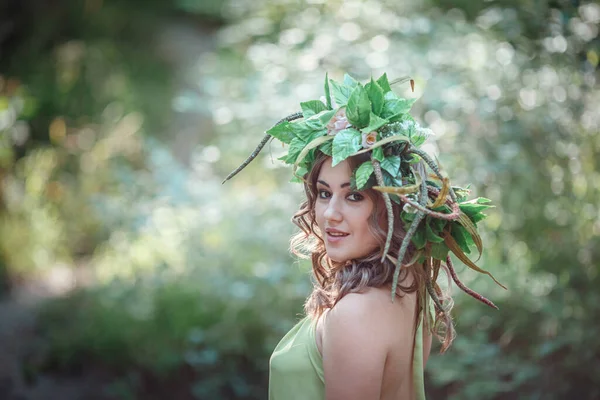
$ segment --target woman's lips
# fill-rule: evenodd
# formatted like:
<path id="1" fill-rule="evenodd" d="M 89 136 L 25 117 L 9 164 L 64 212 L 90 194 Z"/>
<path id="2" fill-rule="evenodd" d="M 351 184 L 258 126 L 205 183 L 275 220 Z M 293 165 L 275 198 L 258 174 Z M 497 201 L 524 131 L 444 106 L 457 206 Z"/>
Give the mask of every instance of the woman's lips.
<path id="1" fill-rule="evenodd" d="M 341 231 L 331 229 L 327 229 L 329 230 L 326 230 L 327 237 L 327 241 L 330 243 L 337 243 L 341 241 L 346 237 L 350 235 L 349 234 Z"/>

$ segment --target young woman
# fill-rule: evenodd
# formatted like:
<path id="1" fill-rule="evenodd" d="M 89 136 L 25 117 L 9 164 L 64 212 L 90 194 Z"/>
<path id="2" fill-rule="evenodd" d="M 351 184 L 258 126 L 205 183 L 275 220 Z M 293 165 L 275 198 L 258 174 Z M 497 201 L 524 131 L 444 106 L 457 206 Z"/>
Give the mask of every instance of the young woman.
<path id="1" fill-rule="evenodd" d="M 481 252 L 481 240 L 476 230 L 476 223 L 483 218 L 482 210 L 488 207 L 486 199 L 466 200 L 466 190 L 450 186 L 448 179 L 428 156 L 418 148 L 429 134 L 407 114 L 412 102 L 394 95 L 385 75 L 363 86 L 347 75 L 341 84 L 326 78 L 324 103 L 318 100 L 301 103 L 303 112 L 286 117 L 272 128 L 249 159 L 225 180 L 233 176 L 254 158 L 271 136 L 289 144 L 288 154 L 282 160 L 294 166 L 295 179 L 304 183 L 306 200 L 292 220 L 302 231 L 291 241 L 294 254 L 312 259 L 314 288 L 305 305 L 306 316 L 277 344 L 270 361 L 269 400 L 318 399 L 424 399 L 423 370 L 431 348 L 432 334 L 436 334 L 442 343 L 442 353 L 452 343 L 454 332 L 450 315 L 452 299 L 444 294 L 436 282 L 441 268 L 463 291 L 494 308 L 493 303 L 465 287 L 457 277 L 448 254 L 452 252 L 468 266 L 492 276 L 471 262 L 465 254 L 474 246 Z M 426 165 L 431 168 L 432 174 L 426 174 Z"/>

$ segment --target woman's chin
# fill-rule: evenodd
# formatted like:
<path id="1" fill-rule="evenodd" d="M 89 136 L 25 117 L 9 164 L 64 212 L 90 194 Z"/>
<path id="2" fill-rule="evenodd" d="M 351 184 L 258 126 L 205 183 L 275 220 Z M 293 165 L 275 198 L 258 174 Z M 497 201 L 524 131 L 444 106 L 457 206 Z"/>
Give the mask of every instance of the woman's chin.
<path id="1" fill-rule="evenodd" d="M 349 258 L 342 255 L 333 253 L 334 254 L 329 253 L 327 254 L 330 260 L 337 263 L 343 263 L 350 259 Z"/>

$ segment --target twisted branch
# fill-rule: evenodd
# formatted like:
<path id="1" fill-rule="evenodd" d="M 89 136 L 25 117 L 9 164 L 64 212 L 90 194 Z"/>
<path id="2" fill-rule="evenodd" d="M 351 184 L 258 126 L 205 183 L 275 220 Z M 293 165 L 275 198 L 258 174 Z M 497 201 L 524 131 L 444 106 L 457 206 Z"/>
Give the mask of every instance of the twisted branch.
<path id="1" fill-rule="evenodd" d="M 498 308 L 493 302 L 474 291 L 469 288 L 461 282 L 457 275 L 452 263 L 450 256 L 447 256 L 446 262 L 448 269 L 454 281 L 459 288 L 472 297 L 489 306 L 498 310 Z"/>
<path id="2" fill-rule="evenodd" d="M 428 292 L 436 307 L 438 308 L 439 312 L 445 315 L 446 313 L 442 304 L 433 286 L 433 282 L 429 276 L 426 282 L 426 287 Z"/>
<path id="3" fill-rule="evenodd" d="M 440 170 L 438 165 L 431 159 L 427 153 L 420 149 L 412 145 L 407 152 L 412 153 L 419 155 L 427 164 L 431 169 L 436 174 L 439 179 L 443 180 L 444 178 Z M 450 186 L 449 192 L 452 199 L 456 204 L 457 198 L 454 191 Z"/>
<path id="4" fill-rule="evenodd" d="M 382 194 L 386 207 L 387 211 L 388 223 L 388 227 L 386 241 L 381 261 L 383 263 L 387 255 L 388 255 L 393 233 L 394 225 L 394 219 L 392 205 L 390 197 L 388 193 L 383 192 Z M 378 186 L 384 186 L 383 176 L 380 164 L 378 160 L 372 158 L 372 162 L 375 176 Z"/>
<path id="5" fill-rule="evenodd" d="M 400 270 L 405 255 L 412 237 L 416 231 L 420 222 L 425 217 L 425 212 L 419 210 L 406 233 L 400 248 L 394 273 L 392 287 L 392 303 L 394 300 L 396 287 L 397 287 Z M 421 177 L 421 190 L 419 203 L 425 207 L 427 203 L 428 195 L 425 171 L 424 165 L 420 162 L 418 166 Z"/>
<path id="6" fill-rule="evenodd" d="M 270 134 L 266 134 L 263 138 L 259 144 L 246 160 L 238 167 L 233 171 L 223 180 L 222 184 L 229 180 L 246 167 L 260 152 L 271 138 Z M 279 120 L 273 127 L 274 127 L 284 122 L 290 122 L 300 118 L 304 115 L 300 112 L 297 112 Z"/>
<path id="7" fill-rule="evenodd" d="M 434 211 L 429 209 L 421 204 L 412 200 L 404 195 L 399 195 L 402 201 L 409 204 L 421 212 L 436 218 L 447 220 L 455 220 L 459 218 L 460 209 L 458 203 L 452 203 L 452 213 L 448 214 Z"/>

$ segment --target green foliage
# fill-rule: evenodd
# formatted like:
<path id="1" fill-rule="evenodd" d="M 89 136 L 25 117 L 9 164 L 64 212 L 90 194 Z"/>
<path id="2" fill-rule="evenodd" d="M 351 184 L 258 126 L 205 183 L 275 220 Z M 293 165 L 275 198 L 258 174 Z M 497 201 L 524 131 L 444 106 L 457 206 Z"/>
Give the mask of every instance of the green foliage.
<path id="1" fill-rule="evenodd" d="M 333 139 L 332 148 L 332 166 L 336 165 L 361 149 L 361 139 L 362 141 L 361 133 L 355 129 L 351 128 L 347 128 L 337 133 Z"/>
<path id="2" fill-rule="evenodd" d="M 366 185 L 369 179 L 372 175 L 374 170 L 372 163 L 370 161 L 366 161 L 358 167 L 355 173 L 355 182 L 357 190 L 362 190 Z"/>
<path id="3" fill-rule="evenodd" d="M 358 129 L 364 128 L 369 125 L 370 108 L 371 108 L 367 92 L 361 84 L 357 84 L 349 97 L 346 109 L 346 114 L 349 122 Z"/>

